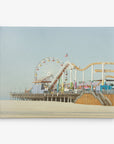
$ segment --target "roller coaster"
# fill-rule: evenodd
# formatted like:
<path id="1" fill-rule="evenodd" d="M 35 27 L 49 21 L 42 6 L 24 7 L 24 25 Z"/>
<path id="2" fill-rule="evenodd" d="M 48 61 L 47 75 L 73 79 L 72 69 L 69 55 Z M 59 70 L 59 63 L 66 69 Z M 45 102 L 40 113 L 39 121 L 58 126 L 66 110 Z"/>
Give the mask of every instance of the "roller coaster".
<path id="1" fill-rule="evenodd" d="M 106 78 L 112 78 L 112 82 L 114 77 L 114 76 L 110 75 L 104 75 L 107 73 L 113 73 L 114 71 L 114 70 L 110 69 L 105 69 L 105 65 L 114 65 L 114 62 L 98 62 L 92 63 L 88 65 L 84 68 L 81 68 L 75 65 L 75 64 L 68 61 L 64 62 L 63 63 L 60 59 L 52 57 L 49 57 L 42 59 L 38 64 L 35 69 L 35 73 L 34 85 L 32 91 L 34 93 L 39 93 L 37 92 L 39 91 L 35 92 L 35 91 L 37 88 L 40 89 L 40 93 L 42 88 L 42 94 L 46 90 L 49 92 L 56 91 L 57 93 L 59 92 L 74 91 L 77 89 L 79 89 L 77 82 L 77 71 L 82 72 L 82 84 L 81 88 L 91 88 L 92 91 L 94 87 L 95 88 L 101 84 L 102 86 L 106 84 Z M 42 67 L 46 67 L 44 66 L 49 64 L 48 63 L 54 64 L 54 66 L 56 62 L 57 63 L 59 67 L 58 68 L 55 72 L 56 73 L 52 73 L 48 72 L 46 76 L 41 79 L 40 79 L 37 77 L 41 74 L 39 73 L 42 68 Z M 91 82 L 88 87 L 87 83 L 85 87 L 85 71 L 90 68 L 91 66 Z M 97 80 L 94 79 L 94 72 L 99 73 L 97 72 L 101 72 L 102 73 L 100 82 L 98 84 Z M 101 65 L 102 69 L 95 69 L 94 71 L 94 66 L 96 66 L 97 65 Z M 92 83 L 96 81 L 96 86 Z M 46 71 L 44 70 L 41 72 L 43 73 Z M 69 78 L 68 77 L 68 70 L 69 72 Z M 74 73 L 74 80 L 73 77 L 73 71 Z M 34 90 L 34 87 L 38 87 L 36 88 Z M 69 80 L 69 84 L 68 82 L 68 78 Z"/>

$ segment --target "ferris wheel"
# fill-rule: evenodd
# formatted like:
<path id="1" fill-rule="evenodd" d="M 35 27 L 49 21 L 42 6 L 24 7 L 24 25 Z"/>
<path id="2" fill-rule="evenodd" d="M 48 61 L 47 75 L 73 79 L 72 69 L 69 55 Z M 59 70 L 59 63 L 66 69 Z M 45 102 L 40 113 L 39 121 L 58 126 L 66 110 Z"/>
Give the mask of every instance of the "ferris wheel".
<path id="1" fill-rule="evenodd" d="M 39 79 L 51 76 L 54 77 L 54 76 L 59 70 L 63 65 L 64 64 L 60 59 L 53 57 L 45 57 L 47 58 L 43 58 L 37 65 L 35 69 L 35 82 L 38 78 Z"/>

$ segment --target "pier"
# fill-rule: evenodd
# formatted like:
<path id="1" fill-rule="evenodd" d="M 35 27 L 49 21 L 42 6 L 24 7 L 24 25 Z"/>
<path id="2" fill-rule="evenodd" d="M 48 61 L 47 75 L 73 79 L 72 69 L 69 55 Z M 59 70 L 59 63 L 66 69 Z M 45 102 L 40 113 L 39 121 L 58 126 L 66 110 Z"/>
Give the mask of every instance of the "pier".
<path id="1" fill-rule="evenodd" d="M 10 93 L 10 94 L 13 99 L 20 100 L 32 100 L 36 101 L 34 100 L 39 101 L 50 101 L 65 102 L 74 102 L 77 97 L 81 95 L 79 94 L 71 94 L 73 93 L 69 94 L 71 93 L 67 94 L 63 93 L 64 94 L 56 94 L 58 93 L 54 94 L 37 94 L 23 93 Z"/>
<path id="2" fill-rule="evenodd" d="M 110 106 L 114 105 L 114 98 L 114 94 L 106 95 L 104 95 L 104 94 L 100 92 L 98 93 L 91 91 L 87 92 L 85 91 L 81 91 L 81 92 L 77 94 L 73 93 L 59 93 L 61 94 L 56 93 L 52 94 L 48 93 L 49 94 L 43 93 L 45 94 L 40 94 L 24 93 L 10 93 L 11 97 L 12 98 L 16 100 L 33 101 L 48 101 L 53 102 L 51 101 L 60 102 L 70 103 L 79 104 L 84 104 L 97 105 L 101 105 Z M 113 99 L 110 99 L 111 96 Z"/>

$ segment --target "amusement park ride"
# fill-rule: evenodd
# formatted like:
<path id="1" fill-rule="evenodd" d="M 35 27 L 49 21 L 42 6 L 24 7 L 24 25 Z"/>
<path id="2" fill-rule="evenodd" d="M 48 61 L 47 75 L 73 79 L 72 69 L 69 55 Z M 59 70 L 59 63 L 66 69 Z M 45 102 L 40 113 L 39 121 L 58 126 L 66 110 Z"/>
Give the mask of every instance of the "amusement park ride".
<path id="1" fill-rule="evenodd" d="M 74 64 L 68 61 L 67 61 L 64 63 L 58 59 L 51 57 L 47 57 L 40 61 L 40 63 L 36 66 L 35 71 L 34 81 L 33 84 L 34 84 L 32 88 L 28 91 L 25 92 L 36 93 L 53 92 L 58 92 L 56 93 L 63 92 L 76 92 L 76 90 L 81 89 L 90 89 L 92 90 L 99 87 L 100 91 L 103 88 L 107 90 L 109 88 L 109 86 L 106 85 L 106 81 L 109 81 L 105 78 L 114 78 L 114 76 L 110 76 L 110 75 L 105 76 L 104 74 L 110 72 L 110 73 L 114 72 L 114 70 L 108 69 L 104 69 L 105 65 L 114 65 L 114 62 L 98 62 L 89 64 L 89 65 L 82 69 L 78 67 Z M 57 68 L 60 69 L 54 74 L 49 72 L 48 71 L 47 76 L 44 77 L 39 79 L 38 77 L 40 74 L 40 69 L 41 71 L 42 67 L 46 67 L 44 66 L 49 64 L 47 63 L 56 63 L 61 67 Z M 90 83 L 85 83 L 85 71 L 91 67 L 91 78 Z M 82 82 L 78 86 L 77 79 L 77 71 L 83 72 L 82 73 Z M 100 80 L 94 80 L 94 71 L 97 73 L 100 72 L 102 73 L 102 79 Z M 97 65 L 101 65 L 102 67 L 102 69 L 96 69 L 94 70 L 94 66 Z M 110 87 L 111 90 L 111 88 L 113 88 L 114 87 Z M 73 76 L 74 74 L 74 78 Z M 68 77 L 69 75 L 69 79 Z M 112 80 L 113 82 L 113 79 Z"/>
<path id="2" fill-rule="evenodd" d="M 92 92 L 97 92 L 101 93 L 104 90 L 108 91 L 109 90 L 114 90 L 114 84 L 113 84 L 109 82 L 114 82 L 114 76 L 110 75 L 106 75 L 106 73 L 113 73 L 114 71 L 114 70 L 110 69 L 105 69 L 105 66 L 108 65 L 114 65 L 114 62 L 98 62 L 89 64 L 89 65 L 82 69 L 77 66 L 69 61 L 63 62 L 60 60 L 56 58 L 52 57 L 47 57 L 40 61 L 38 65 L 36 66 L 34 74 L 34 79 L 32 88 L 28 90 L 27 91 L 26 89 L 24 94 L 20 94 L 12 93 L 11 95 L 16 98 L 17 97 L 23 99 L 30 99 L 32 98 L 36 100 L 37 99 L 46 99 L 46 97 L 43 98 L 42 95 L 45 96 L 47 96 L 47 101 L 49 97 L 51 101 L 51 99 L 55 98 L 56 101 L 58 94 L 60 97 L 60 102 L 64 94 L 64 101 L 66 101 L 66 97 L 68 102 L 69 100 L 69 95 L 70 97 L 72 102 L 74 102 L 76 98 L 76 96 L 80 96 L 84 94 L 82 93 L 85 91 L 91 92 L 96 98 L 96 95 Z M 88 82 L 85 81 L 85 71 L 90 68 L 91 68 L 91 80 Z M 56 67 L 54 68 L 52 66 L 52 72 L 50 72 L 48 68 L 47 72 L 43 67 L 44 67 L 50 64 L 51 66 L 52 64 Z M 94 77 L 94 73 L 98 74 L 96 73 L 101 73 L 101 79 L 99 80 L 95 80 Z M 81 72 L 82 74 L 82 81 L 80 82 L 77 81 L 78 76 L 77 71 L 78 73 Z M 97 65 L 101 65 L 101 69 L 95 69 L 95 65 L 96 67 Z M 100 98 L 107 101 L 107 99 L 104 99 L 103 95 L 101 94 L 99 95 L 103 98 Z M 52 96 L 57 95 L 54 97 Z M 57 69 L 56 66 L 56 64 L 57 65 Z M 45 75 L 42 74 L 46 73 L 45 74 Z M 108 104 L 110 103 L 108 102 L 107 102 Z"/>

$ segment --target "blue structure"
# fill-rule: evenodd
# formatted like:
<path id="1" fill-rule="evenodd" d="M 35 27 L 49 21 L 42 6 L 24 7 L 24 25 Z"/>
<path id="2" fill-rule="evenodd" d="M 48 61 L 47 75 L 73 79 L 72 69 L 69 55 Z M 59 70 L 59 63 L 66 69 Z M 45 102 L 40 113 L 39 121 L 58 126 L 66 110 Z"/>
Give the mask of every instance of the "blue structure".
<path id="1" fill-rule="evenodd" d="M 101 85 L 100 88 L 101 93 L 103 89 L 106 90 L 111 90 L 112 88 L 112 86 L 108 85 L 104 84 L 106 85 Z"/>
<path id="2" fill-rule="evenodd" d="M 35 94 L 39 94 L 40 92 L 40 94 L 44 93 L 44 88 L 43 84 L 34 84 L 32 88 L 31 93 Z"/>

